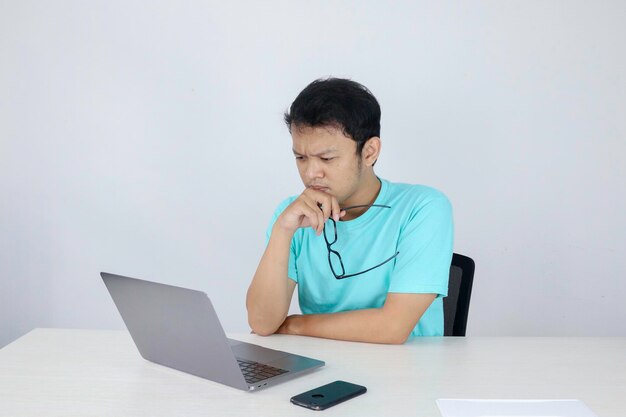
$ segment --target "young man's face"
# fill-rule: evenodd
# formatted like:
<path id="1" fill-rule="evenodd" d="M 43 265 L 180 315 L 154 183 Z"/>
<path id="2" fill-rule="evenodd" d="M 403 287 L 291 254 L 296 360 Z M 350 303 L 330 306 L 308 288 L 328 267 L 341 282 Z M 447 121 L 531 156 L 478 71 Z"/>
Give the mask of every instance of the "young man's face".
<path id="1" fill-rule="evenodd" d="M 356 154 L 357 142 L 345 136 L 341 130 L 333 127 L 300 127 L 292 126 L 292 131 L 293 150 L 300 176 L 305 186 L 318 189 L 334 196 L 341 205 L 358 191 L 361 185 L 363 170 L 363 164 L 361 164 L 361 157 Z"/>

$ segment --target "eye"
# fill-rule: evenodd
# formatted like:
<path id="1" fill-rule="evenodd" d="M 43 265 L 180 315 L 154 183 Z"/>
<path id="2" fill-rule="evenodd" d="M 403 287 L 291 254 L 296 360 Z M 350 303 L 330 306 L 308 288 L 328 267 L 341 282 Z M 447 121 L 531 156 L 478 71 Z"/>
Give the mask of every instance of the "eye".
<path id="1" fill-rule="evenodd" d="M 330 158 L 321 158 L 321 160 L 326 162 L 330 161 L 334 159 L 333 157 L 328 157 Z"/>
<path id="2" fill-rule="evenodd" d="M 301 156 L 295 156 L 295 159 L 298 160 L 303 160 L 303 157 Z"/>

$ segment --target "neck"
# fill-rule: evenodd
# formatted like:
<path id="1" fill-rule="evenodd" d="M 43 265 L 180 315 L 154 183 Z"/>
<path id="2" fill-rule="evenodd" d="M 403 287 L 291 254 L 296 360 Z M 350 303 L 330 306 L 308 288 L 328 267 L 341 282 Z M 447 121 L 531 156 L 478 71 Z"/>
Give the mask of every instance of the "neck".
<path id="1" fill-rule="evenodd" d="M 381 189 L 381 183 L 372 170 L 370 172 L 364 175 L 364 182 L 361 188 L 341 204 L 341 207 L 349 207 L 355 205 L 370 205 L 374 203 Z M 345 216 L 342 219 L 343 221 L 355 219 L 365 213 L 368 208 L 358 208 L 356 209 L 352 209 L 347 211 Z"/>

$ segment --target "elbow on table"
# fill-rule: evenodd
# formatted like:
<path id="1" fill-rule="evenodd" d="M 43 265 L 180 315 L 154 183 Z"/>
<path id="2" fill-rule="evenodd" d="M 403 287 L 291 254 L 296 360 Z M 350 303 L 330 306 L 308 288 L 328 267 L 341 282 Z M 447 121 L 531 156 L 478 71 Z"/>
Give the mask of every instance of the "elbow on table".
<path id="1" fill-rule="evenodd" d="M 408 330 L 401 326 L 391 326 L 386 329 L 385 341 L 384 343 L 396 345 L 401 345 L 405 343 L 409 338 L 413 329 Z"/>
<path id="2" fill-rule="evenodd" d="M 390 335 L 386 342 L 387 344 L 396 345 L 401 345 L 405 343 L 408 339 L 410 334 L 392 334 L 394 335 Z"/>
<path id="3" fill-rule="evenodd" d="M 255 334 L 262 336 L 268 336 L 274 334 L 280 326 L 280 323 L 274 324 L 266 320 L 261 319 L 252 317 L 249 314 L 248 318 L 248 322 L 250 327 Z"/>
<path id="4" fill-rule="evenodd" d="M 273 330 L 268 328 L 259 327 L 255 327 L 251 326 L 252 332 L 257 335 L 265 337 L 265 336 L 269 336 L 275 333 L 276 329 Z"/>

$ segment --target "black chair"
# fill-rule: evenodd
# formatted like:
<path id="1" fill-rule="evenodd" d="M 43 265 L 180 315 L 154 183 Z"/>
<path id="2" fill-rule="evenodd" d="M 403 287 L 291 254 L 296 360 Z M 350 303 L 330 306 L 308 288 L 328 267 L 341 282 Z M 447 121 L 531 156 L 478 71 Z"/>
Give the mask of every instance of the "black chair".
<path id="1" fill-rule="evenodd" d="M 454 253 L 452 258 L 449 281 L 448 296 L 443 299 L 444 311 L 444 336 L 465 336 L 467 320 L 472 288 L 475 265 L 474 261 L 470 258 L 466 256 Z"/>

